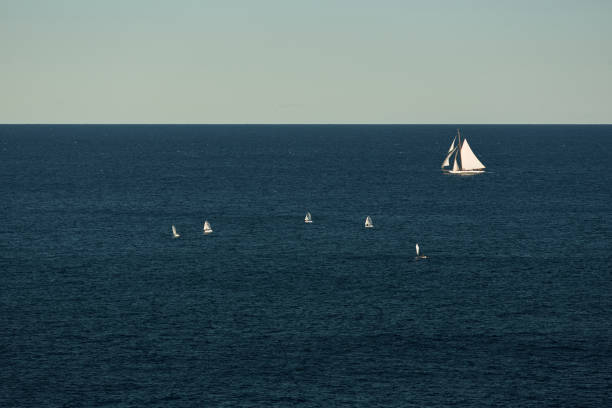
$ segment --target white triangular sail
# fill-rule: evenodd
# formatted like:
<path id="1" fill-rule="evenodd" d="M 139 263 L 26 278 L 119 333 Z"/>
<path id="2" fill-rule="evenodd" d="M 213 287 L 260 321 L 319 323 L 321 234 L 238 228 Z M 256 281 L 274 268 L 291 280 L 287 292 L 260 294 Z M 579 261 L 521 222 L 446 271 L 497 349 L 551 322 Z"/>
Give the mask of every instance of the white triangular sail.
<path id="1" fill-rule="evenodd" d="M 307 223 L 312 223 L 312 217 L 310 212 L 307 212 L 304 220 L 306 224 Z"/>
<path id="2" fill-rule="evenodd" d="M 449 153 L 455 148 L 455 144 L 457 137 L 456 135 L 452 142 L 451 146 L 450 146 L 448 151 Z"/>
<path id="3" fill-rule="evenodd" d="M 369 215 L 368 217 L 367 215 L 365 222 L 365 227 L 368 228 L 372 228 L 373 226 L 372 220 Z"/>
<path id="4" fill-rule="evenodd" d="M 203 231 L 205 234 L 212 233 L 213 231 L 209 222 L 207 220 L 204 222 Z"/>
<path id="5" fill-rule="evenodd" d="M 456 154 L 454 160 L 453 169 L 451 170 L 455 171 L 459 171 L 460 170 L 457 160 L 457 155 Z"/>
<path id="6" fill-rule="evenodd" d="M 174 225 L 172 225 L 172 233 L 174 238 L 177 238 L 181 236 L 178 234 L 176 229 Z"/>
<path id="7" fill-rule="evenodd" d="M 418 243 L 415 245 L 416 249 L 416 258 L 419 259 L 425 259 L 429 258 L 427 256 L 422 254 L 419 244 Z"/>
<path id="8" fill-rule="evenodd" d="M 484 169 L 485 167 L 474 154 L 469 145 L 467 139 L 464 140 L 462 144 L 460 153 L 461 157 L 461 170 L 475 170 Z"/>
<path id="9" fill-rule="evenodd" d="M 451 146 L 452 148 L 449 152 L 441 166 L 443 168 L 450 165 L 449 158 L 450 160 L 450 158 L 456 150 L 456 147 Z M 453 140 L 453 144 L 454 146 L 454 142 Z"/>
<path id="10" fill-rule="evenodd" d="M 455 151 L 457 147 L 455 144 L 458 136 L 456 135 L 453 140 L 450 147 L 449 148 L 448 153 L 444 161 L 443 162 L 441 167 L 443 168 L 450 165 L 449 159 Z"/>

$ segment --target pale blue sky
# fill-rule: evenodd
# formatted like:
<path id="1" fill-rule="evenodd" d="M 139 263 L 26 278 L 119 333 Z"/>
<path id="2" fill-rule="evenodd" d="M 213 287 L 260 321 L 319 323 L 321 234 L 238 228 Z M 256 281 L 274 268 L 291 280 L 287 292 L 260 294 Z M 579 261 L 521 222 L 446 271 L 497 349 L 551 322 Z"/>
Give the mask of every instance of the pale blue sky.
<path id="1" fill-rule="evenodd" d="M 213 1 L 177 0 L 0 0 L 0 123 L 612 123 L 612 0 L 563 1 L 424 0 L 420 1 L 306 0 Z"/>

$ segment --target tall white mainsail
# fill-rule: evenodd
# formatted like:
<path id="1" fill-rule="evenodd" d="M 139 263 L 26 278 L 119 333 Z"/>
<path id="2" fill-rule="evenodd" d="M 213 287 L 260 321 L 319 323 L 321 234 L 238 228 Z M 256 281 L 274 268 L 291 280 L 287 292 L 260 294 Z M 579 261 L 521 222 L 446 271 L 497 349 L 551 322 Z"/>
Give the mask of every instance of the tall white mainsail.
<path id="1" fill-rule="evenodd" d="M 177 238 L 181 236 L 178 234 L 176 229 L 174 225 L 172 225 L 172 233 L 174 238 Z"/>
<path id="2" fill-rule="evenodd" d="M 418 242 L 416 245 L 416 258 L 419 259 L 427 259 L 428 257 L 422 254 Z"/>
<path id="3" fill-rule="evenodd" d="M 372 220 L 369 215 L 368 217 L 367 215 L 365 222 L 365 227 L 368 228 L 372 228 L 373 226 Z"/>
<path id="4" fill-rule="evenodd" d="M 204 234 L 208 234 L 213 232 L 213 231 L 209 222 L 206 220 L 204 223 L 203 230 Z"/>
<path id="5" fill-rule="evenodd" d="M 464 139 L 460 152 L 461 156 L 461 170 L 475 170 L 484 169 L 485 167 L 474 154 L 469 145 L 467 139 Z"/>

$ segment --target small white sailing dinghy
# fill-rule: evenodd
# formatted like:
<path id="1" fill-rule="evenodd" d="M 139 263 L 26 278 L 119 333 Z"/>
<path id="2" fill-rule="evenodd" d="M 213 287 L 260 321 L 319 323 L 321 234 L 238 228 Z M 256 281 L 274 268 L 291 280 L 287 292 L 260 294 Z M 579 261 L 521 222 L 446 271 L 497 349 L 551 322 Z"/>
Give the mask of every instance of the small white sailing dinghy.
<path id="1" fill-rule="evenodd" d="M 213 232 L 213 231 L 209 222 L 207 220 L 204 222 L 203 229 L 203 233 L 205 234 L 209 234 Z"/>
<path id="2" fill-rule="evenodd" d="M 370 216 L 367 216 L 365 222 L 365 227 L 368 228 L 373 228 L 374 224 L 373 226 L 372 220 Z"/>
<path id="3" fill-rule="evenodd" d="M 312 222 L 312 217 L 310 212 L 307 212 L 304 220 L 305 223 L 312 223 L 313 221 Z"/>
<path id="4" fill-rule="evenodd" d="M 424 255 L 423 255 L 420 250 L 419 244 L 417 242 L 416 247 L 416 258 L 419 259 L 425 259 L 428 257 Z"/>
<path id="5" fill-rule="evenodd" d="M 441 167 L 443 171 L 452 174 L 474 174 L 483 173 L 485 168 L 484 164 L 474 154 L 465 138 L 461 139 L 461 135 L 459 129 L 457 129 L 457 134 L 453 140 Z M 451 156 L 453 159 L 453 165 L 451 170 L 450 165 Z"/>
<path id="6" fill-rule="evenodd" d="M 176 229 L 174 225 L 172 225 L 172 232 L 173 238 L 177 238 L 180 237 L 180 234 L 178 234 Z"/>

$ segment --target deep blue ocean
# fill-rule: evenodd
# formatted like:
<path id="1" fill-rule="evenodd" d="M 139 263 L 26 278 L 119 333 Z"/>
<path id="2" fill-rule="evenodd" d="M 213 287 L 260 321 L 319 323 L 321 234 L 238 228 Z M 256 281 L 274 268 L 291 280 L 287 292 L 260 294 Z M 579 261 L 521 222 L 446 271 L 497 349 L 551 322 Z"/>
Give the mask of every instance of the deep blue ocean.
<path id="1" fill-rule="evenodd" d="M 488 171 L 476 176 L 443 175 L 439 167 L 457 130 L 453 125 L 239 126 L 31 126 L 1 125 L 0 138 L 0 407 L 491 407 L 603 407 L 612 405 L 612 126 L 461 125 L 461 131 Z M 208 219 L 215 233 L 204 236 L 201 224 Z M 429 258 L 415 261 L 415 242 Z M 364 229 L 365 216 L 371 216 L 376 228 Z M 314 223 L 304 224 L 305 212 L 311 211 Z M 173 223 L 182 237 L 172 239 Z"/>

